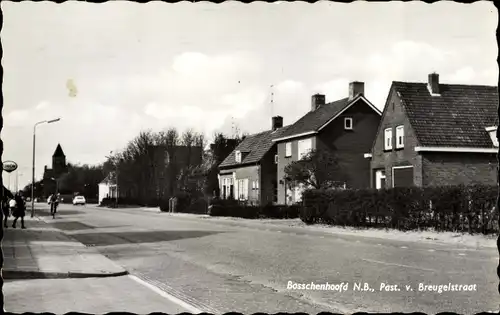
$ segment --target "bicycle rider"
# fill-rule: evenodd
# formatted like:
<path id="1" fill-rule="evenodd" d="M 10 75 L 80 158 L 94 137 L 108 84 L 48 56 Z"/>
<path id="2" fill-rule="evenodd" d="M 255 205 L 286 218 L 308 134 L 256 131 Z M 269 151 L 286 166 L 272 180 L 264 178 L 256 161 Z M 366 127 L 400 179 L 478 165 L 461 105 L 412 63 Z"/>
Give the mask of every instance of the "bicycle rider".
<path id="1" fill-rule="evenodd" d="M 51 195 L 50 204 L 51 202 L 51 214 L 52 214 L 56 213 L 59 202 L 59 198 L 60 194 L 59 193 L 55 193 Z"/>

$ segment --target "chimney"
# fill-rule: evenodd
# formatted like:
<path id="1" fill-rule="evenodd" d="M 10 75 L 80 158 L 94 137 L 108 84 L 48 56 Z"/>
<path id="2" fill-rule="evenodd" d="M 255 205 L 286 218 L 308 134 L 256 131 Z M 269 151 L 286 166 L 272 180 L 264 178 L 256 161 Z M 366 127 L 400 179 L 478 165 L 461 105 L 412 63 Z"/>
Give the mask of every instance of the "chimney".
<path id="1" fill-rule="evenodd" d="M 356 81 L 349 83 L 349 100 L 351 100 L 358 96 L 359 94 L 363 94 L 364 96 L 364 82 L 361 82 Z"/>
<path id="2" fill-rule="evenodd" d="M 283 117 L 279 116 L 276 116 L 272 117 L 272 130 L 274 131 L 278 129 L 283 127 Z"/>
<path id="3" fill-rule="evenodd" d="M 325 95 L 320 94 L 316 94 L 312 96 L 311 109 L 311 111 L 315 111 L 318 108 L 323 105 L 325 105 Z"/>
<path id="4" fill-rule="evenodd" d="M 439 74 L 435 73 L 433 73 L 428 75 L 428 87 L 431 94 L 439 94 Z"/>

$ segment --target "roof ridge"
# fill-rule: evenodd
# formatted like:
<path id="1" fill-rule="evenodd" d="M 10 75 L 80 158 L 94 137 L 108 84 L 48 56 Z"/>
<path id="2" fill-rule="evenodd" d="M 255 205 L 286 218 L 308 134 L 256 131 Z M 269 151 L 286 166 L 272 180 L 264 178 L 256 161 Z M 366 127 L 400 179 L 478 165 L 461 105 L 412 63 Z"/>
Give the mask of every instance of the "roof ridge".
<path id="1" fill-rule="evenodd" d="M 471 87 L 483 87 L 498 88 L 498 86 L 494 85 L 474 84 L 464 84 L 446 83 L 439 83 L 439 85 L 450 86 L 464 87 L 462 86 Z M 429 83 L 425 82 L 405 81 L 391 81 L 394 83 L 413 84 L 417 84 L 426 85 Z"/>

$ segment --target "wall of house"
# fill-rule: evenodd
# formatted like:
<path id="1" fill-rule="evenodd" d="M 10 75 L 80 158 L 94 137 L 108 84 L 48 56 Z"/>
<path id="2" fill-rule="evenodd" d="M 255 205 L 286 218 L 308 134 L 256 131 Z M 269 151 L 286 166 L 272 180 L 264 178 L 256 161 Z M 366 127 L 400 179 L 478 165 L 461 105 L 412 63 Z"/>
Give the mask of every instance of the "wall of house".
<path id="1" fill-rule="evenodd" d="M 275 162 L 275 156 L 277 153 L 277 147 L 276 145 L 270 150 L 269 150 L 261 161 L 260 174 L 260 182 L 259 186 L 260 190 L 260 204 L 265 205 L 275 202 L 275 188 L 278 185 L 276 176 L 277 172 L 278 166 Z"/>
<path id="2" fill-rule="evenodd" d="M 360 100 L 349 108 L 343 113 L 333 122 L 320 131 L 318 138 L 318 149 L 326 149 L 333 153 L 337 160 L 339 166 L 338 173 L 338 181 L 345 182 L 348 188 L 366 188 L 370 187 L 370 161 L 364 157 L 364 154 L 370 152 L 373 145 L 381 117 Z M 353 130 L 345 130 L 344 125 L 344 118 L 352 118 Z"/>
<path id="3" fill-rule="evenodd" d="M 248 179 L 248 201 L 254 203 L 259 203 L 260 199 L 260 195 L 258 190 L 252 190 L 252 181 L 260 181 L 260 165 L 250 165 L 232 169 L 226 169 L 220 172 L 220 181 L 219 186 L 221 189 L 221 195 L 223 191 L 223 184 L 224 178 L 233 178 L 234 188 L 233 196 L 237 199 L 238 197 L 237 189 L 237 185 L 236 181 L 239 180 Z"/>
<path id="4" fill-rule="evenodd" d="M 418 186 L 422 186 L 422 161 L 421 156 L 417 154 L 414 150 L 418 143 L 413 130 L 405 113 L 400 99 L 395 91 L 391 88 L 377 133 L 375 141 L 372 149 L 371 168 L 371 177 L 370 184 L 373 189 L 375 186 L 375 171 L 384 168 L 386 176 L 386 187 L 392 187 L 392 167 L 396 166 L 413 165 L 414 175 L 414 185 Z M 396 149 L 396 127 L 400 125 L 404 125 L 404 148 L 400 149 Z M 384 150 L 384 130 L 387 128 L 392 128 L 392 150 L 388 151 Z"/>
<path id="5" fill-rule="evenodd" d="M 277 203 L 282 205 L 287 203 L 286 199 L 285 180 L 284 182 L 285 174 L 285 167 L 294 161 L 299 161 L 298 144 L 299 140 L 311 138 L 312 140 L 312 148 L 315 149 L 316 147 L 316 139 L 315 135 L 310 135 L 306 136 L 292 139 L 288 141 L 279 142 L 277 145 L 277 152 L 278 158 L 277 173 L 276 171 L 277 176 L 278 194 L 278 199 Z M 286 143 L 292 142 L 292 157 L 286 157 Z"/>
<path id="6" fill-rule="evenodd" d="M 480 184 L 497 185 L 497 159 L 496 154 L 474 153 L 453 153 L 431 152 L 422 153 L 423 173 L 423 186 L 439 186 L 465 184 Z"/>

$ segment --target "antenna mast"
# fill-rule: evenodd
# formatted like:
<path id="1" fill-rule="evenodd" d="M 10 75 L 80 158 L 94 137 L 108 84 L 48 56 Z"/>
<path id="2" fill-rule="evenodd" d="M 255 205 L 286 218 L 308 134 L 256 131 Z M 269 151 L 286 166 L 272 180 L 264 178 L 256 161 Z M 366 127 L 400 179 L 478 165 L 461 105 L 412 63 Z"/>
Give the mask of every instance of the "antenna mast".
<path id="1" fill-rule="evenodd" d="M 271 90 L 271 98 L 270 102 L 271 110 L 271 117 L 275 116 L 274 115 L 274 93 L 273 89 L 274 85 L 272 85 L 270 86 Z"/>

